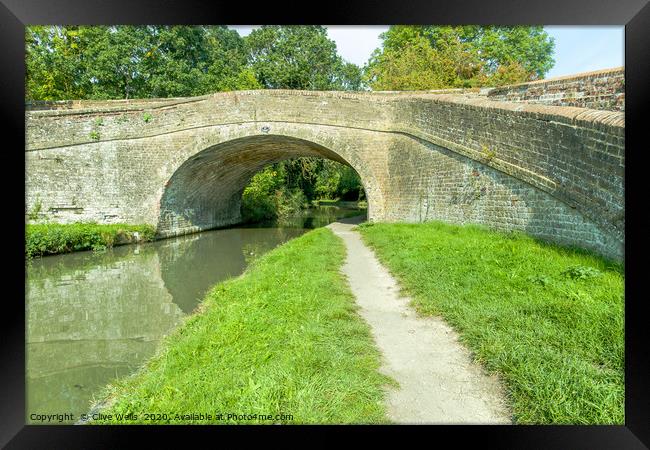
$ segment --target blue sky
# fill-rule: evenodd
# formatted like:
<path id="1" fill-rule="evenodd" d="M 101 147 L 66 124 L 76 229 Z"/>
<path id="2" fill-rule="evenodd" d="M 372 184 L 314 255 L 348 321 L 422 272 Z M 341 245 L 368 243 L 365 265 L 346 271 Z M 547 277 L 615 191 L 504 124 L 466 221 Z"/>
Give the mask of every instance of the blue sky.
<path id="1" fill-rule="evenodd" d="M 624 26 L 550 26 L 544 28 L 555 40 L 555 65 L 547 75 L 547 78 L 551 77 L 620 66 L 624 66 Z"/>
<path id="2" fill-rule="evenodd" d="M 547 78 L 601 69 L 624 66 L 624 26 L 546 26 L 546 30 L 555 40 L 555 65 L 546 76 Z M 340 55 L 346 60 L 361 66 L 367 61 L 373 50 L 381 45 L 379 34 L 387 30 L 389 26 L 327 26 L 329 37 L 335 41 Z M 247 35 L 255 26 L 229 26 L 238 30 L 241 35 Z"/>

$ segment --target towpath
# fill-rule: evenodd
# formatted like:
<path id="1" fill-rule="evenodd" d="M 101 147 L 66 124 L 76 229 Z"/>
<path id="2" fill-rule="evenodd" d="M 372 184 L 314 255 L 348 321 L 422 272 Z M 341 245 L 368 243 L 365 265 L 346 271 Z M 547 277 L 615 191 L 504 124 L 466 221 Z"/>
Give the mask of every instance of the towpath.
<path id="1" fill-rule="evenodd" d="M 400 294 L 398 284 L 388 271 L 378 260 L 372 250 L 364 244 L 359 233 L 353 230 L 356 219 L 332 223 L 328 227 L 344 241 L 347 249 L 347 256 L 342 271 L 347 277 L 360 309 L 360 314 L 371 327 L 375 341 L 383 355 L 382 372 L 399 382 L 400 388 L 388 388 L 388 405 L 389 418 L 396 423 L 467 424 L 510 424 L 511 420 L 501 385 L 496 378 L 485 373 L 479 365 L 472 361 L 470 354 L 459 341 L 456 332 L 441 319 L 434 317 L 419 317 L 409 304 L 410 300 Z"/>

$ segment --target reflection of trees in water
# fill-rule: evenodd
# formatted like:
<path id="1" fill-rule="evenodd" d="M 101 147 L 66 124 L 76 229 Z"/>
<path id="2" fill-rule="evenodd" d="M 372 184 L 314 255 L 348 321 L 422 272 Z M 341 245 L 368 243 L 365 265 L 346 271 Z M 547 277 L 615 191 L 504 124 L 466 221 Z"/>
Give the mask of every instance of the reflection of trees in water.
<path id="1" fill-rule="evenodd" d="M 245 244 L 244 244 L 242 249 L 245 260 L 247 266 L 256 259 L 271 249 L 270 243 L 264 242 L 250 242 Z"/>
<path id="2" fill-rule="evenodd" d="M 161 272 L 164 283 L 173 297 L 176 304 L 186 313 L 190 313 L 202 299 L 211 287 L 223 280 L 240 275 L 251 261 L 284 242 L 305 232 L 299 229 L 255 228 L 240 228 L 210 231 L 198 234 L 198 239 L 182 242 L 184 247 L 182 252 L 175 248 L 172 256 L 167 254 L 167 246 L 160 247 Z"/>
<path id="3" fill-rule="evenodd" d="M 86 339 L 125 339 L 138 338 L 155 339 L 167 330 L 179 316 L 180 311 L 175 306 L 160 277 L 158 256 L 154 250 L 140 255 L 130 253 L 122 257 L 115 257 L 111 263 L 103 258 L 99 264 L 91 265 L 87 262 L 76 269 L 57 261 L 49 267 L 45 267 L 46 261 L 38 270 L 28 273 L 26 302 L 28 307 L 27 342 L 45 342 L 55 340 Z"/>
<path id="4" fill-rule="evenodd" d="M 247 231 L 243 232 L 248 236 L 242 248 L 242 249 L 247 266 L 253 261 L 264 254 L 281 244 L 302 234 L 306 231 L 298 228 L 270 228 L 268 229 L 256 229 L 263 232 L 255 232 L 251 233 Z"/>
<path id="5" fill-rule="evenodd" d="M 161 266 L 164 267 L 177 259 L 188 258 L 187 253 L 192 247 L 192 243 L 200 239 L 201 235 L 200 233 L 196 233 L 167 239 L 160 240 L 155 243 L 155 248 L 159 256 L 159 260 L 161 261 Z"/>

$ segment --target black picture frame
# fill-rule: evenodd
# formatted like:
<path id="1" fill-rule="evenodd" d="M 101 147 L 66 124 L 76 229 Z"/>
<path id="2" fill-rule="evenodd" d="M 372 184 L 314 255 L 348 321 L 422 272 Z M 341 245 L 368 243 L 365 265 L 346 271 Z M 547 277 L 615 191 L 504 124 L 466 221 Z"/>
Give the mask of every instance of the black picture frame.
<path id="1" fill-rule="evenodd" d="M 348 1 L 344 5 L 270 2 L 258 5 L 239 2 L 212 2 L 193 0 L 126 1 L 78 0 L 0 0 L 1 120 L 3 132 L 2 173 L 6 232 L 4 242 L 7 265 L 14 267 L 15 275 L 4 278 L 11 289 L 5 289 L 2 319 L 2 344 L 0 445 L 10 448 L 105 448 L 125 447 L 143 434 L 149 445 L 168 442 L 172 434 L 191 431 L 193 443 L 201 438 L 218 439 L 214 444 L 221 444 L 225 435 L 236 435 L 239 445 L 259 433 L 283 436 L 299 430 L 308 443 L 324 443 L 328 438 L 345 439 L 351 432 L 384 439 L 387 434 L 417 433 L 432 445 L 450 440 L 454 446 L 475 442 L 490 448 L 642 449 L 650 447 L 650 412 L 648 343 L 643 291 L 645 237 L 648 221 L 645 217 L 648 189 L 644 182 L 642 135 L 645 131 L 642 113 L 650 99 L 648 83 L 650 79 L 650 6 L 647 0 L 590 1 L 586 0 L 546 0 L 542 2 L 517 2 L 513 0 L 479 0 L 447 2 Z M 148 24 L 324 24 L 357 25 L 414 24 L 456 24 L 625 25 L 626 153 L 627 162 L 625 184 L 627 217 L 625 255 L 626 393 L 624 426 L 511 426 L 301 427 L 277 427 L 45 426 L 25 425 L 25 331 L 24 284 L 20 276 L 24 269 L 19 263 L 24 257 L 24 189 L 24 157 L 19 151 L 24 145 L 24 26 L 34 24 Z"/>

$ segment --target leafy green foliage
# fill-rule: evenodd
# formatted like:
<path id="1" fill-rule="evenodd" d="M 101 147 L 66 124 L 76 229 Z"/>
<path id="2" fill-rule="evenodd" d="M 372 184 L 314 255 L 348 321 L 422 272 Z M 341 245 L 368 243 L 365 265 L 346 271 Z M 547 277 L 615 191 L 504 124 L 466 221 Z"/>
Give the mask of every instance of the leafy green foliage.
<path id="1" fill-rule="evenodd" d="M 87 98 L 89 80 L 82 79 L 81 75 L 83 70 L 80 63 L 82 59 L 87 41 L 80 33 L 78 27 L 63 27 L 31 26 L 26 28 L 26 99 L 41 100 L 53 100 Z"/>
<path id="2" fill-rule="evenodd" d="M 336 90 L 358 90 L 363 88 L 361 69 L 353 64 L 347 63 L 337 54 L 335 42 L 328 38 L 325 28 L 316 26 L 265 26 L 254 31 L 246 38 L 240 37 L 236 31 L 223 26 L 29 26 L 26 30 L 26 96 L 28 100 L 107 99 L 189 96 L 201 95 L 217 91 L 269 88 Z"/>
<path id="3" fill-rule="evenodd" d="M 254 30 L 246 38 L 246 45 L 249 51 L 251 67 L 256 77 L 265 88 L 280 89 L 329 90 L 359 90 L 362 85 L 361 71 L 357 66 L 345 62 L 337 53 L 335 42 L 327 37 L 327 30 L 321 26 L 264 26 Z"/>
<path id="4" fill-rule="evenodd" d="M 124 242 L 135 242 L 135 232 L 139 235 L 138 241 L 152 241 L 156 232 L 151 225 L 135 225 L 119 224 L 101 225 L 93 223 L 75 223 L 73 224 L 26 224 L 26 244 L 25 251 L 27 257 L 38 256 L 84 250 L 100 250 Z"/>
<path id="5" fill-rule="evenodd" d="M 114 418 L 96 423 L 120 423 L 115 414 L 135 413 L 139 420 L 127 423 L 147 423 L 142 413 L 170 413 L 195 412 L 254 414 L 293 414 L 293 419 L 268 420 L 259 418 L 248 421 L 232 418 L 214 423 L 295 423 L 385 423 L 384 386 L 396 382 L 379 373 L 380 355 L 374 344 L 369 327 L 358 315 L 353 295 L 339 269 L 345 257 L 345 245 L 328 229 L 320 228 L 295 239 L 256 259 L 242 276 L 218 284 L 209 292 L 196 313 L 192 315 L 162 343 L 160 351 L 140 372 L 129 378 L 116 381 L 100 398 L 107 398 L 110 406 L 101 412 Z M 178 421 L 159 417 L 153 423 L 193 423 L 189 419 Z"/>
<path id="6" fill-rule="evenodd" d="M 246 65 L 248 57 L 243 40 L 235 30 L 230 30 L 223 26 L 197 27 L 175 26 L 173 27 L 155 27 L 151 39 L 153 45 L 146 55 L 144 72 L 151 75 L 149 82 L 154 97 L 186 96 L 199 95 L 217 91 L 228 91 L 242 89 L 256 89 L 261 87 Z"/>
<path id="7" fill-rule="evenodd" d="M 422 224 L 376 224 L 359 227 L 365 241 L 375 249 L 380 259 L 400 281 L 419 312 L 425 315 L 441 315 L 459 332 L 463 341 L 486 368 L 499 374 L 507 386 L 515 420 L 519 424 L 624 424 L 624 274 L 621 265 L 581 250 L 566 248 L 542 242 L 518 233 L 499 233 L 475 226 L 458 226 L 431 222 Z"/>
<path id="8" fill-rule="evenodd" d="M 311 200 L 334 199 L 348 199 L 357 200 L 363 197 L 363 188 L 358 174 L 350 167 L 327 159 L 312 157 L 304 157 L 280 162 L 268 166 L 253 177 L 243 192 L 242 201 L 242 217 L 245 222 L 257 222 L 275 219 L 284 219 L 310 204 Z"/>
<path id="9" fill-rule="evenodd" d="M 402 90 L 497 86 L 543 78 L 553 65 L 554 42 L 540 26 L 529 26 L 502 27 L 497 26 L 391 26 L 389 30 L 381 35 L 383 42 L 382 48 L 375 51 L 365 69 L 365 79 L 374 90 Z"/>
<path id="10" fill-rule="evenodd" d="M 222 26 L 121 26 L 30 26 L 26 28 L 26 95 L 29 100 L 105 99 L 164 97 L 204 95 L 211 92 L 241 89 L 255 89 L 261 87 L 248 67 L 243 39 L 234 31 Z"/>
<path id="11" fill-rule="evenodd" d="M 211 92 L 244 89 L 273 88 L 321 90 L 362 90 L 367 83 L 374 89 L 406 90 L 458 87 L 495 86 L 543 78 L 553 65 L 553 41 L 540 26 L 393 26 L 382 35 L 383 46 L 374 52 L 364 72 L 354 64 L 347 63 L 338 55 L 335 42 L 328 38 L 326 29 L 321 26 L 261 26 L 245 38 L 224 26 L 31 26 L 26 28 L 27 98 L 31 100 L 97 99 L 142 98 L 203 95 Z"/>
<path id="12" fill-rule="evenodd" d="M 471 53 L 467 47 L 458 41 L 448 41 L 438 49 L 434 49 L 425 36 L 415 35 L 404 47 L 389 46 L 382 52 L 376 52 L 368 65 L 366 73 L 369 83 L 374 90 L 414 90 L 435 89 L 455 87 L 466 87 L 470 85 L 469 80 L 476 76 L 479 70 L 478 59 Z"/>
<path id="13" fill-rule="evenodd" d="M 290 190 L 286 184 L 286 171 L 283 166 L 270 166 L 254 175 L 251 181 L 244 191 L 242 197 L 242 219 L 246 222 L 258 222 L 275 219 L 291 210 L 293 205 L 294 211 L 303 207 L 305 202 L 300 202 L 296 194 L 298 193 L 302 194 L 302 191 L 296 189 Z"/>

